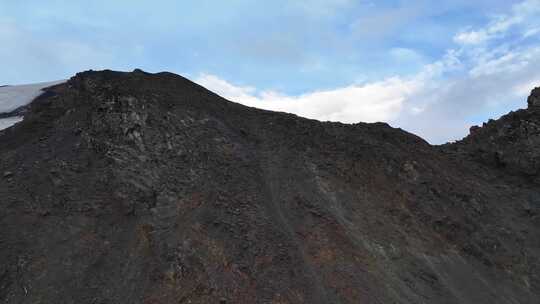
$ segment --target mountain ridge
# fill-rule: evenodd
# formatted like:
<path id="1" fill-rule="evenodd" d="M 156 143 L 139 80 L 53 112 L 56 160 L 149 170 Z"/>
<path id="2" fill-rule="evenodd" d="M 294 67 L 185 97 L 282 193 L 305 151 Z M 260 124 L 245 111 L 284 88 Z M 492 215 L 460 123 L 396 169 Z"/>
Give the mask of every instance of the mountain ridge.
<path id="1" fill-rule="evenodd" d="M 66 82 L 52 87 L 31 103 L 23 122 L 0 132 L 0 174 L 0 244 L 0 299 L 7 303 L 302 303 L 535 303 L 540 287 L 540 192 L 538 188 L 538 171 L 526 171 L 535 161 L 538 144 L 535 126 L 540 116 L 533 108 L 488 124 L 458 143 L 433 147 L 419 137 L 381 123 L 350 125 L 309 120 L 295 115 L 246 107 L 226 100 L 180 76 L 169 73 L 150 74 L 137 69 L 133 72 L 91 71 L 79 73 Z M 509 139 L 520 145 L 506 146 Z"/>

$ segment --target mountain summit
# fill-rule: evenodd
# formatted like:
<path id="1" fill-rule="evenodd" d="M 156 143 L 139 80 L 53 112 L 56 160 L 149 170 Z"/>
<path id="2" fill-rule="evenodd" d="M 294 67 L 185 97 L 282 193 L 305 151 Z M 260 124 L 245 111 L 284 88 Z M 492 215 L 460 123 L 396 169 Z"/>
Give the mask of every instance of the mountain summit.
<path id="1" fill-rule="evenodd" d="M 345 125 L 305 119 L 289 114 L 258 110 L 230 102 L 182 77 L 169 73 L 151 74 L 138 70 L 130 73 L 106 71 L 80 73 L 64 83 L 50 87 L 29 105 L 22 122 L 0 132 L 0 300 L 5 303 L 326 303 L 536 303 L 540 297 L 540 113 L 537 88 L 529 99 L 529 107 L 472 129 L 470 135 L 458 143 L 432 147 L 419 137 L 381 123 Z"/>

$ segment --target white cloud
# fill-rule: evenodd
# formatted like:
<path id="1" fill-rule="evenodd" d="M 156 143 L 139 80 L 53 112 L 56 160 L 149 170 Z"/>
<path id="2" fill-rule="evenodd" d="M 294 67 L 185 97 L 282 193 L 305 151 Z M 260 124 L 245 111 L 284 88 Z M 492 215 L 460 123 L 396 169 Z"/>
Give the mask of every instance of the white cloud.
<path id="1" fill-rule="evenodd" d="M 470 31 L 468 32 L 463 32 L 459 33 L 454 37 L 454 41 L 458 43 L 465 44 L 479 44 L 489 39 L 489 34 L 484 31 Z"/>
<path id="2" fill-rule="evenodd" d="M 522 98 L 529 95 L 531 93 L 531 89 L 540 86 L 540 78 L 535 78 L 531 80 L 526 80 L 523 82 L 517 83 L 517 84 L 513 86 L 512 91 L 518 98 Z"/>
<path id="3" fill-rule="evenodd" d="M 523 34 L 523 38 L 527 38 L 531 37 L 536 36 L 539 34 L 540 34 L 540 27 L 536 27 L 538 28 L 532 28 L 528 30 Z"/>
<path id="4" fill-rule="evenodd" d="M 472 68 L 469 73 L 472 77 L 476 78 L 481 76 L 492 75 L 499 73 L 516 71 L 522 68 L 528 63 L 520 59 L 518 54 L 512 53 L 511 52 L 502 56 L 482 63 Z"/>
<path id="5" fill-rule="evenodd" d="M 380 81 L 368 82 L 361 85 L 352 85 L 330 90 L 309 92 L 301 95 L 291 96 L 277 92 L 261 91 L 249 86 L 238 86 L 212 75 L 202 75 L 195 81 L 231 100 L 250 106 L 271 110 L 289 112 L 305 117 L 326 121 L 338 121 L 347 123 L 384 121 L 422 136 L 432 143 L 442 143 L 460 138 L 467 135 L 469 127 L 491 117 L 495 118 L 506 112 L 526 105 L 525 98 L 535 86 L 540 86 L 540 45 L 517 43 L 511 40 L 499 40 L 493 38 L 504 34 L 512 27 L 519 24 L 516 37 L 522 37 L 536 27 L 534 21 L 529 20 L 537 18 L 531 12 L 540 11 L 540 0 L 528 0 L 514 7 L 509 15 L 496 17 L 483 28 L 456 35 L 457 48 L 448 50 L 442 58 L 423 67 L 416 75 L 391 77 Z M 391 56 L 403 58 L 416 57 L 414 50 L 397 48 L 389 51 Z"/>
<path id="6" fill-rule="evenodd" d="M 2 130 L 12 126 L 13 125 L 21 121 L 22 121 L 22 117 L 12 117 L 8 118 L 0 119 L 0 130 Z"/>
<path id="7" fill-rule="evenodd" d="M 327 121 L 338 121 L 348 123 L 365 122 L 388 121 L 395 119 L 402 110 L 405 100 L 420 89 L 422 84 L 414 80 L 406 80 L 399 78 L 391 78 L 378 82 L 370 83 L 363 85 L 356 85 L 330 90 L 313 92 L 296 96 L 289 96 L 271 91 L 258 92 L 250 87 L 241 87 L 231 84 L 224 80 L 212 75 L 201 75 L 196 82 L 233 101 L 250 106 L 269 110 L 293 113 L 304 117 Z"/>
<path id="8" fill-rule="evenodd" d="M 510 14 L 506 15 L 497 16 L 484 28 L 476 30 L 468 30 L 459 33 L 454 36 L 454 42 L 465 45 L 471 45 L 484 43 L 490 40 L 502 37 L 513 27 L 518 26 L 522 26 L 529 27 L 531 23 L 537 22 L 538 17 L 537 17 L 540 12 L 540 0 L 527 0 L 515 5 L 514 5 Z M 525 37 L 535 34 L 528 29 L 524 34 Z"/>
<path id="9" fill-rule="evenodd" d="M 483 54 L 478 50 L 470 50 L 450 51 L 440 60 L 427 65 L 416 75 L 409 77 L 394 77 L 380 81 L 348 86 L 325 91 L 317 91 L 295 96 L 290 96 L 276 92 L 260 91 L 248 86 L 236 86 L 216 76 L 204 74 L 194 81 L 233 101 L 250 106 L 269 110 L 289 112 L 304 117 L 327 121 L 338 121 L 346 123 L 383 121 L 417 134 L 436 144 L 458 139 L 466 135 L 470 126 L 482 122 L 475 119 L 479 115 L 485 120 L 485 113 L 490 113 L 493 118 L 501 115 L 500 108 L 511 110 L 525 106 L 525 98 L 535 86 L 540 86 L 540 48 L 531 48 L 516 49 L 506 54 Z"/>
<path id="10" fill-rule="evenodd" d="M 216 76 L 208 74 L 201 74 L 196 82 L 208 88 L 210 88 L 215 92 L 222 95 L 222 96 L 231 98 L 237 100 L 248 100 L 255 91 L 255 88 L 251 87 L 247 87 L 237 86 L 233 85 L 222 79 Z"/>
<path id="11" fill-rule="evenodd" d="M 403 67 L 409 65 L 421 67 L 425 63 L 426 59 L 419 52 L 409 48 L 397 47 L 391 49 L 388 53 L 391 60 L 395 61 L 397 65 L 399 65 Z"/>

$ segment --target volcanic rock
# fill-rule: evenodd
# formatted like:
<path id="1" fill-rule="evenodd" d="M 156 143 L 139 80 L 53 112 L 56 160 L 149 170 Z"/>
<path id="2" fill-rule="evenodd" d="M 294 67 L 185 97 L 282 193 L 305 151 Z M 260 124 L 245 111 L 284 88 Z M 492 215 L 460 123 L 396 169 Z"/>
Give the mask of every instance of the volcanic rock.
<path id="1" fill-rule="evenodd" d="M 534 89 L 528 99 L 528 106 L 529 108 L 540 107 L 540 87 Z"/>
<path id="2" fill-rule="evenodd" d="M 139 70 L 129 73 L 106 71 L 81 72 L 65 83 L 51 88 L 31 103 L 21 123 L 0 132 L 0 172 L 17 172 L 8 180 L 0 179 L 0 301 L 4 303 L 471 303 L 537 303 L 540 296 L 540 194 L 539 178 L 540 116 L 534 97 L 529 99 L 529 109 L 514 112 L 475 130 L 469 137 L 452 145 L 432 146 L 417 136 L 381 123 L 348 125 L 311 120 L 288 114 L 259 110 L 230 102 L 180 76 L 169 73 L 150 74 Z"/>

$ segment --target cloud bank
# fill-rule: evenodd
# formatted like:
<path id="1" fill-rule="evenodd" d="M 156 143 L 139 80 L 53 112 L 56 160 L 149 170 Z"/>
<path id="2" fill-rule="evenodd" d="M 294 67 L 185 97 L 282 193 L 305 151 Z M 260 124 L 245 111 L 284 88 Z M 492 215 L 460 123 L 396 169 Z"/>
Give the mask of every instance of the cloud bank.
<path id="1" fill-rule="evenodd" d="M 305 117 L 326 121 L 338 121 L 346 123 L 383 121 L 417 134 L 435 144 L 459 139 L 467 135 L 470 126 L 503 114 L 510 109 L 515 109 L 526 106 L 525 100 L 531 89 L 540 85 L 540 21 L 537 17 L 540 13 L 540 0 L 527 0 L 513 6 L 511 11 L 505 15 L 492 16 L 484 27 L 462 30 L 454 36 L 455 45 L 446 51 L 440 59 L 425 65 L 415 74 L 407 76 L 395 76 L 376 81 L 366 82 L 333 89 L 315 91 L 297 95 L 289 95 L 273 90 L 261 90 L 253 87 L 235 85 L 213 74 L 201 74 L 195 81 L 229 99 L 246 105 L 269 110 L 289 112 Z M 397 54 L 410 58 L 414 52 L 399 48 Z"/>

